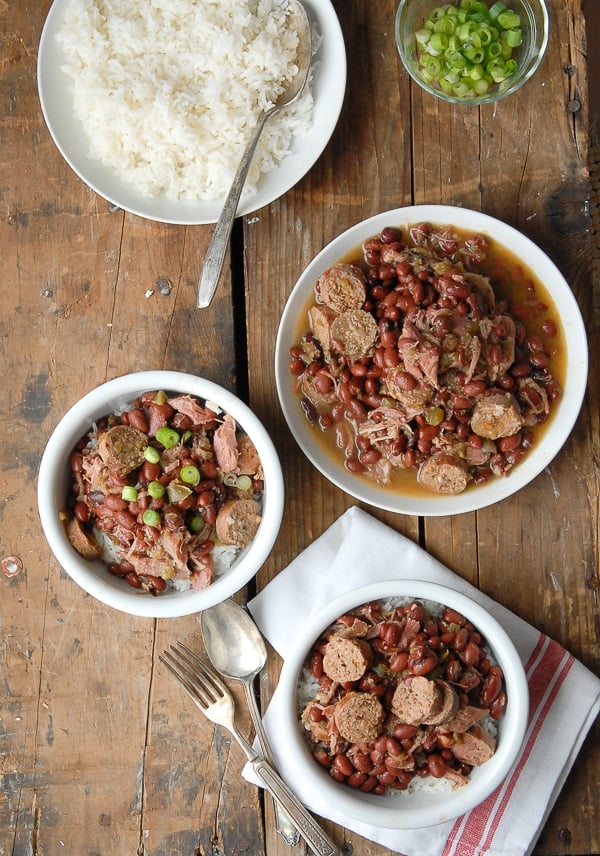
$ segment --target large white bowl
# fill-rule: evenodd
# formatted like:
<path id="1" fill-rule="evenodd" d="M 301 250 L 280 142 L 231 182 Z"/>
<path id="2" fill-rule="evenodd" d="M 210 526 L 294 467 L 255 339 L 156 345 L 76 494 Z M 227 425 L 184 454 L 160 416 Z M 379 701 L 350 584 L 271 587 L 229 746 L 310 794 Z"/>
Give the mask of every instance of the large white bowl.
<path id="1" fill-rule="evenodd" d="M 332 241 L 312 260 L 297 281 L 284 310 L 277 336 L 275 360 L 276 384 L 280 402 L 287 423 L 300 448 L 317 469 L 333 483 L 350 495 L 372 506 L 399 513 L 427 516 L 441 516 L 477 510 L 498 502 L 517 492 L 547 467 L 566 441 L 577 419 L 586 389 L 588 362 L 587 337 L 581 314 L 569 285 L 551 259 L 528 238 L 516 229 L 481 212 L 458 207 L 435 205 L 423 205 L 396 209 L 378 214 L 353 226 Z M 299 321 L 306 308 L 315 283 L 321 274 L 368 238 L 378 234 L 385 226 L 400 227 L 420 223 L 427 222 L 436 225 L 451 225 L 458 228 L 485 234 L 523 260 L 525 266 L 533 270 L 548 291 L 556 306 L 564 329 L 567 352 L 566 379 L 560 400 L 554 404 L 551 422 L 542 439 L 505 478 L 496 478 L 483 485 L 470 487 L 460 495 L 420 496 L 393 492 L 345 469 L 343 463 L 323 451 L 315 440 L 314 428 L 306 420 L 294 387 L 297 380 L 289 370 L 289 348 L 296 343 Z"/>
<path id="2" fill-rule="evenodd" d="M 73 101 L 67 74 L 63 71 L 64 55 L 56 37 L 62 26 L 62 18 L 70 0 L 54 0 L 42 30 L 37 64 L 39 98 L 47 127 L 62 156 L 82 181 L 106 200 L 124 210 L 151 220 L 184 225 L 215 223 L 220 215 L 224 199 L 210 201 L 174 200 L 165 196 L 147 197 L 140 194 L 134 185 L 124 181 L 97 160 L 88 156 L 89 142 L 81 124 L 74 114 Z M 262 177 L 256 191 L 243 197 L 238 208 L 238 217 L 264 207 L 290 190 L 312 167 L 326 146 L 336 126 L 344 99 L 346 80 L 346 56 L 343 35 L 335 10 L 329 0 L 304 0 L 308 15 L 322 40 L 314 59 L 314 79 L 311 85 L 314 98 L 313 124 L 305 135 L 293 141 L 291 150 L 276 168 Z"/>
<path id="3" fill-rule="evenodd" d="M 249 407 L 232 393 L 207 379 L 172 371 L 148 371 L 122 376 L 98 386 L 74 404 L 62 418 L 49 439 L 42 458 L 38 478 L 38 508 L 43 529 L 51 549 L 63 569 L 88 593 L 108 605 L 134 615 L 150 617 L 175 617 L 199 612 L 232 595 L 244 586 L 260 568 L 268 556 L 279 532 L 284 504 L 283 477 L 277 453 L 265 428 Z M 162 389 L 168 392 L 189 394 L 215 403 L 232 416 L 254 443 L 263 466 L 265 487 L 261 522 L 257 534 L 249 546 L 240 552 L 231 566 L 205 589 L 198 591 L 178 591 L 169 588 L 156 597 L 132 588 L 123 580 L 110 574 L 102 560 L 87 561 L 76 552 L 69 542 L 59 515 L 65 507 L 69 480 L 69 456 L 79 439 L 88 432 L 94 421 L 128 405 L 143 392 Z"/>
<path id="4" fill-rule="evenodd" d="M 368 825 L 390 829 L 410 829 L 431 826 L 451 820 L 472 809 L 488 797 L 504 780 L 518 757 L 526 731 L 529 708 L 529 691 L 523 666 L 514 645 L 502 627 L 486 610 L 466 596 L 452 589 L 432 583 L 413 580 L 398 580 L 370 584 L 347 593 L 310 617 L 290 656 L 284 661 L 278 689 L 286 703 L 278 703 L 281 714 L 279 739 L 286 752 L 286 768 L 295 770 L 295 779 L 300 785 L 303 798 L 312 810 L 319 811 L 325 805 L 344 817 L 352 818 Z M 336 782 L 313 758 L 299 722 L 297 686 L 302 667 L 313 644 L 330 624 L 350 609 L 371 601 L 396 597 L 431 601 L 451 607 L 463 614 L 482 633 L 496 661 L 503 669 L 508 702 L 504 714 L 498 722 L 497 747 L 491 759 L 471 771 L 469 784 L 452 791 L 417 790 L 413 793 L 384 796 L 368 794 Z"/>

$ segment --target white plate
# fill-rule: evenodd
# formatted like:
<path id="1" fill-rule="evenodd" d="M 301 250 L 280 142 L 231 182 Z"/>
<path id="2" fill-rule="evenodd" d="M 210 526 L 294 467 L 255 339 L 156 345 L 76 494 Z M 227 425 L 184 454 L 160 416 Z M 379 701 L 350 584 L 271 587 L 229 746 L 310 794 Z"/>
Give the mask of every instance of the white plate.
<path id="1" fill-rule="evenodd" d="M 38 56 L 38 91 L 45 121 L 57 147 L 68 164 L 87 185 L 112 204 L 131 213 L 156 221 L 186 225 L 203 224 L 217 222 L 225 199 L 214 201 L 173 200 L 163 196 L 148 198 L 138 193 L 135 187 L 121 180 L 108 168 L 88 156 L 89 143 L 81 124 L 74 114 L 72 95 L 69 88 L 69 78 L 62 70 L 65 58 L 56 36 L 62 26 L 63 16 L 70 0 L 54 0 L 42 30 Z M 312 89 L 314 98 L 313 123 L 307 134 L 295 140 L 291 152 L 276 169 L 261 178 L 257 191 L 243 199 L 238 210 L 238 215 L 245 215 L 267 205 L 287 192 L 310 170 L 326 146 L 338 121 L 345 93 L 346 77 L 346 58 L 344 41 L 339 22 L 330 0 L 303 0 L 307 11 L 323 40 L 316 55 Z"/>
<path id="2" fill-rule="evenodd" d="M 579 309 L 569 285 L 549 257 L 529 239 L 514 228 L 481 212 L 450 206 L 424 205 L 397 209 L 376 215 L 355 225 L 332 241 L 310 263 L 298 280 L 287 302 L 280 324 L 276 345 L 275 366 L 277 390 L 285 419 L 300 448 L 317 469 L 338 487 L 357 499 L 379 508 L 399 513 L 427 516 L 440 516 L 476 510 L 498 502 L 515 493 L 535 478 L 554 458 L 568 437 L 578 416 L 586 388 L 588 361 L 586 332 Z M 305 418 L 293 388 L 296 380 L 289 371 L 289 348 L 294 345 L 301 313 L 306 311 L 307 302 L 316 281 L 322 273 L 369 237 L 377 234 L 386 226 L 403 226 L 425 221 L 484 233 L 519 257 L 533 270 L 549 292 L 561 317 L 567 345 L 567 372 L 562 396 L 555 406 L 552 421 L 539 444 L 533 447 L 518 466 L 505 478 L 496 478 L 484 485 L 473 487 L 458 495 L 411 496 L 392 491 L 346 470 L 342 463 L 325 454 L 315 441 L 314 430 Z"/>

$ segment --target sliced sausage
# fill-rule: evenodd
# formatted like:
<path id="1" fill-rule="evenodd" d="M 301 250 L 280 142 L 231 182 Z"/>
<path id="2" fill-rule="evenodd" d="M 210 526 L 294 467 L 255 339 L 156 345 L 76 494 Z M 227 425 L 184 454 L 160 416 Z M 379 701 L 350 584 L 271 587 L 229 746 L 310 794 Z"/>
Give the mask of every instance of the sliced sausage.
<path id="1" fill-rule="evenodd" d="M 122 475 L 126 475 L 144 463 L 144 450 L 148 444 L 148 436 L 134 427 L 126 425 L 116 425 L 104 432 L 98 440 L 97 451 L 107 468 Z"/>
<path id="2" fill-rule="evenodd" d="M 442 690 L 435 681 L 422 676 L 409 676 L 399 682 L 394 692 L 391 703 L 392 711 L 402 723 L 419 725 L 435 716 L 442 708 L 444 697 Z"/>
<path id="3" fill-rule="evenodd" d="M 334 265 L 322 274 L 316 283 L 315 290 L 317 302 L 326 305 L 339 314 L 353 308 L 360 308 L 364 303 L 366 296 L 366 279 L 361 269 L 354 265 L 343 263 L 339 263 Z"/>
<path id="4" fill-rule="evenodd" d="M 441 690 L 443 695 L 443 699 L 440 709 L 437 713 L 422 722 L 426 725 L 441 725 L 453 719 L 458 711 L 459 705 L 459 698 L 454 688 L 445 682 L 436 681 Z"/>
<path id="5" fill-rule="evenodd" d="M 341 736 L 346 740 L 353 743 L 369 743 L 374 741 L 381 732 L 385 716 L 383 707 L 377 696 L 371 693 L 355 692 L 350 692 L 337 703 L 334 712 L 334 721 Z"/>
<path id="6" fill-rule="evenodd" d="M 417 480 L 436 492 L 450 494 L 458 494 L 466 489 L 469 479 L 469 471 L 465 461 L 447 452 L 437 451 L 424 461 L 419 470 Z"/>
<path id="7" fill-rule="evenodd" d="M 474 406 L 471 421 L 471 428 L 473 432 L 484 438 L 495 440 L 502 437 L 510 436 L 518 432 L 522 426 L 524 421 L 518 404 L 513 395 L 507 392 L 493 392 L 478 401 Z"/>
<path id="8" fill-rule="evenodd" d="M 475 725 L 468 731 L 462 734 L 462 738 L 460 742 L 456 743 L 452 746 L 452 752 L 458 761 L 474 766 L 479 766 L 483 764 L 491 758 L 495 752 L 496 744 L 495 738 L 482 727 Z"/>
<path id="9" fill-rule="evenodd" d="M 65 528 L 68 539 L 74 549 L 84 558 L 88 560 L 92 560 L 101 556 L 103 551 L 101 547 L 84 529 L 79 520 L 75 517 L 71 517 L 65 524 Z"/>
<path id="10" fill-rule="evenodd" d="M 323 661 L 323 667 L 325 672 L 332 680 L 343 683 L 359 680 L 371 665 L 373 658 L 372 648 L 367 641 L 355 638 L 346 638 L 339 636 L 333 636 L 326 645 Z"/>
<path id="11" fill-rule="evenodd" d="M 382 376 L 383 385 L 388 394 L 402 403 L 410 414 L 421 412 L 433 396 L 434 388 L 429 382 L 423 379 L 419 381 L 407 372 L 404 366 L 384 369 Z M 413 378 L 414 384 L 409 380 L 409 378 Z M 408 386 L 413 388 L 406 388 Z"/>
<path id="12" fill-rule="evenodd" d="M 371 314 L 361 309 L 348 309 L 337 317 L 331 325 L 331 337 L 336 348 L 348 358 L 358 359 L 367 356 L 372 352 L 378 337 L 378 325 Z"/>
<path id="13" fill-rule="evenodd" d="M 236 499 L 225 502 L 219 511 L 216 519 L 215 526 L 217 536 L 223 544 L 245 547 L 250 543 L 257 533 L 261 520 L 261 509 L 259 503 L 251 499 Z"/>

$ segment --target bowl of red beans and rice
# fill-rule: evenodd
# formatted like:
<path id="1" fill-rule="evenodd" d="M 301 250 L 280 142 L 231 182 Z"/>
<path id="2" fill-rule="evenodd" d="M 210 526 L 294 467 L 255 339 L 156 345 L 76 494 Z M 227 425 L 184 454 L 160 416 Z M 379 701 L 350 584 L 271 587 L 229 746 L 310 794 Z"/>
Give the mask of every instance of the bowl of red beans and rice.
<path id="1" fill-rule="evenodd" d="M 324 803 L 337 815 L 387 829 L 413 829 L 436 825 L 463 815 L 483 801 L 506 779 L 519 756 L 526 731 L 529 706 L 529 694 L 524 669 L 515 646 L 501 625 L 484 608 L 456 590 L 424 581 L 398 580 L 366 585 L 341 596 L 311 616 L 284 663 L 279 685 L 279 736 L 286 751 L 286 769 L 294 769 L 294 783 L 302 799 L 317 812 Z"/>
<path id="2" fill-rule="evenodd" d="M 579 308 L 568 283 L 548 256 L 520 231 L 481 212 L 451 206 L 423 205 L 387 211 L 354 225 L 331 242 L 311 261 L 296 283 L 283 312 L 276 344 L 276 384 L 286 422 L 302 451 L 322 474 L 348 494 L 373 506 L 399 513 L 438 516 L 477 510 L 507 498 L 532 481 L 556 457 L 575 424 L 585 394 L 588 360 L 586 334 Z"/>
<path id="3" fill-rule="evenodd" d="M 131 614 L 152 617 L 174 617 L 198 612 L 234 594 L 252 578 L 268 556 L 279 531 L 283 510 L 283 477 L 277 453 L 264 426 L 248 406 L 228 390 L 204 378 L 173 371 L 145 371 L 116 378 L 89 391 L 66 412 L 50 436 L 41 461 L 38 482 L 38 507 L 44 533 L 59 564 L 84 590 L 106 604 Z"/>

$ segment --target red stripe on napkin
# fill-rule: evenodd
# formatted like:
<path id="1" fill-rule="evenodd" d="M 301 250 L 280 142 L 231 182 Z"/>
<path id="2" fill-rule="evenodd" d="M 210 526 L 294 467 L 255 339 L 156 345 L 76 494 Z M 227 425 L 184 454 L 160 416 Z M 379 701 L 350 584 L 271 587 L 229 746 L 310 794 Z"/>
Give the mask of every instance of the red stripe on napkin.
<path id="1" fill-rule="evenodd" d="M 573 658 L 557 643 L 540 633 L 536 646 L 525 665 L 530 695 L 530 711 L 528 728 L 520 759 L 503 784 L 480 805 L 456 821 L 447 840 L 442 856 L 473 856 L 485 853 L 490 846 L 523 770 L 550 709 L 574 662 Z"/>

